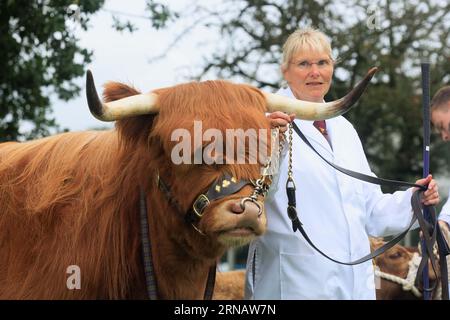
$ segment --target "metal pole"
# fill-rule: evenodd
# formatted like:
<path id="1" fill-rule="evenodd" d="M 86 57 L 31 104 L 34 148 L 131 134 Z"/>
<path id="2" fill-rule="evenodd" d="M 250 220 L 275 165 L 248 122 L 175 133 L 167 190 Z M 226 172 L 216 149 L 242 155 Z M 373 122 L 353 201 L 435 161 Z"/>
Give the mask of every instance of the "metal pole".
<path id="1" fill-rule="evenodd" d="M 430 146 L 430 66 L 429 62 L 421 62 L 422 86 L 422 94 L 423 116 L 423 178 L 427 177 L 429 174 Z M 424 288 L 429 288 L 429 276 L 428 265 L 427 263 L 422 273 L 423 285 Z M 424 219 L 429 222 L 431 219 L 429 211 L 426 205 L 424 208 Z M 424 300 L 431 300 L 431 293 L 424 290 Z M 423 253 L 426 249 L 425 244 L 423 239 L 421 243 Z"/>
<path id="2" fill-rule="evenodd" d="M 230 271 L 235 269 L 236 259 L 236 249 L 234 248 L 229 248 L 227 252 L 227 260 L 229 268 Z"/>

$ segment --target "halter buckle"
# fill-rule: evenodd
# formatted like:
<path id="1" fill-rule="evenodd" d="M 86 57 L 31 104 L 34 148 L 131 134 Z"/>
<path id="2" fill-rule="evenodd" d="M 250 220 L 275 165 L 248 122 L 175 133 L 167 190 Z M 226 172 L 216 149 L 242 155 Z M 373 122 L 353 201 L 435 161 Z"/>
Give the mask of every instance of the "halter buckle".
<path id="1" fill-rule="evenodd" d="M 208 198 L 205 194 L 200 194 L 194 202 L 192 206 L 193 212 L 198 216 L 196 217 L 202 218 L 204 209 L 210 204 L 210 202 Z"/>

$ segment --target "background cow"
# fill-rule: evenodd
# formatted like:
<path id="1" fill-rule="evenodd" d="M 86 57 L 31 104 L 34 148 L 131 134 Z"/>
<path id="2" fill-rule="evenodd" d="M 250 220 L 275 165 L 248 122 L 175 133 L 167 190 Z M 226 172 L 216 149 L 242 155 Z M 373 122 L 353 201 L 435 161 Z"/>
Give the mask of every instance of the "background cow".
<path id="1" fill-rule="evenodd" d="M 337 102 L 314 104 L 263 93 L 258 88 L 221 81 L 211 81 L 185 84 L 141 94 L 135 89 L 120 83 L 108 83 L 104 90 L 104 102 L 100 102 L 90 72 L 87 78 L 88 101 L 91 112 L 100 119 L 110 121 L 117 120 L 115 130 L 68 133 L 24 143 L 5 143 L 0 145 L 0 299 L 114 299 L 147 297 L 141 242 L 140 192 L 143 192 L 147 210 L 143 211 L 150 237 L 152 262 L 158 297 L 165 299 L 202 299 L 208 272 L 229 246 L 244 244 L 264 232 L 266 221 L 259 194 L 251 201 L 241 202 L 256 190 L 250 182 L 261 177 L 261 164 L 174 164 L 170 156 L 176 142 L 171 139 L 174 130 L 183 129 L 192 133 L 194 120 L 201 121 L 204 130 L 214 127 L 225 135 L 226 129 L 271 129 L 264 112 L 271 110 L 294 112 L 299 118 L 312 119 L 330 118 L 346 111 L 360 96 L 375 71 L 371 71 L 351 93 Z M 201 194 L 214 187 L 215 181 L 231 183 L 220 178 L 227 175 L 238 181 L 249 181 L 241 189 L 209 203 L 202 202 L 200 214 L 192 215 L 192 206 Z M 81 289 L 68 290 L 67 283 L 71 266 L 79 267 Z M 188 213 L 194 217 L 200 220 L 186 219 Z M 191 159 L 197 150 L 192 149 Z"/>
<path id="2" fill-rule="evenodd" d="M 415 289 L 414 284 L 415 275 L 419 261 L 418 248 L 412 247 L 405 247 L 398 244 L 374 259 L 374 265 L 378 269 L 376 273 L 377 279 L 376 296 L 377 300 L 412 300 L 423 299 L 422 294 L 423 291 L 421 287 Z M 217 275 L 216 290 L 215 288 L 214 299 L 223 300 L 242 300 L 244 296 L 245 269 L 224 272 L 219 272 Z M 386 243 L 381 239 L 375 238 L 371 238 L 371 249 L 374 250 Z M 429 277 L 431 286 L 435 283 L 440 284 L 434 273 L 429 264 Z M 439 288 L 433 293 L 433 299 L 439 298 Z M 412 272 L 412 276 L 408 279 L 409 272 Z"/>
<path id="3" fill-rule="evenodd" d="M 397 244 L 393 247 L 374 259 L 375 266 L 379 268 L 375 273 L 378 278 L 376 283 L 378 283 L 376 293 L 377 300 L 404 300 L 423 299 L 423 289 L 420 285 L 416 286 L 414 282 L 416 278 L 417 272 L 421 257 L 417 247 L 405 247 Z M 440 299 L 440 274 L 438 269 L 436 275 L 432 269 L 431 263 L 428 265 L 430 286 L 437 285 L 436 290 L 433 291 L 433 299 Z M 374 250 L 386 243 L 379 239 L 371 239 L 371 248 Z"/>
<path id="4" fill-rule="evenodd" d="M 244 298 L 245 269 L 238 269 L 230 271 L 222 272 L 218 272 L 216 278 L 216 284 L 213 299 L 218 300 L 243 300 Z"/>

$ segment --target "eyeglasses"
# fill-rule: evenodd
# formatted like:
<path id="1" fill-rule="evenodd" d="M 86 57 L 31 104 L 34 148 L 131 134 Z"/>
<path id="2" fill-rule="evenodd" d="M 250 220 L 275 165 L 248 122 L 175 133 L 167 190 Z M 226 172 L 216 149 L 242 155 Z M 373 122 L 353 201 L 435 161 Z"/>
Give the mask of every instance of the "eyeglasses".
<path id="1" fill-rule="evenodd" d="M 315 62 L 311 62 L 307 60 L 301 60 L 297 62 L 290 63 L 296 65 L 296 67 L 302 70 L 307 70 L 311 69 L 313 64 L 316 64 L 319 70 L 320 69 L 324 69 L 328 68 L 332 65 L 332 61 L 329 59 L 322 59 Z"/>

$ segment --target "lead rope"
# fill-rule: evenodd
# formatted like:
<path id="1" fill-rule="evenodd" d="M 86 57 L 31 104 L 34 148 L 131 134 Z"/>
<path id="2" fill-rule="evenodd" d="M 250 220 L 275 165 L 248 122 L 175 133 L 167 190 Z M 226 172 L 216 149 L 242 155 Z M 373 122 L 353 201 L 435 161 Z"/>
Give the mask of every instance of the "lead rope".
<path id="1" fill-rule="evenodd" d="M 416 220 L 416 216 L 421 214 L 414 210 L 414 214 L 407 229 L 387 243 L 373 252 L 357 260 L 349 262 L 342 262 L 330 257 L 314 245 L 303 228 L 298 216 L 296 208 L 296 189 L 293 177 L 292 165 L 293 135 L 293 129 L 305 143 L 309 147 L 317 154 L 328 164 L 337 170 L 354 178 L 373 183 L 380 184 L 380 180 L 383 184 L 410 186 L 419 187 L 423 191 L 426 187 L 406 182 L 400 182 L 388 180 L 370 176 L 352 171 L 338 166 L 327 160 L 319 153 L 318 153 L 301 132 L 294 122 L 289 123 L 289 147 L 288 170 L 288 176 L 286 184 L 286 189 L 288 200 L 287 214 L 292 223 L 292 228 L 294 232 L 298 230 L 312 248 L 326 258 L 336 263 L 346 265 L 356 265 L 370 260 L 391 248 L 405 236 Z"/>

